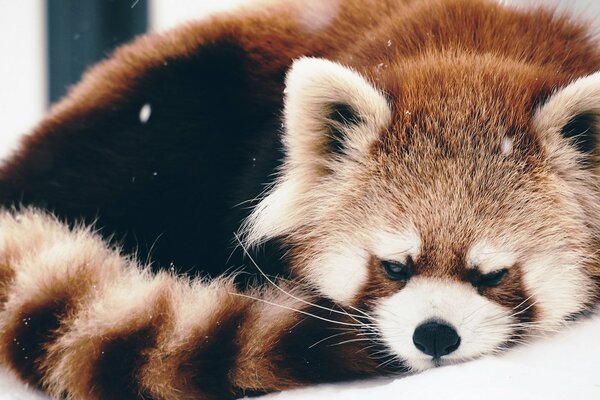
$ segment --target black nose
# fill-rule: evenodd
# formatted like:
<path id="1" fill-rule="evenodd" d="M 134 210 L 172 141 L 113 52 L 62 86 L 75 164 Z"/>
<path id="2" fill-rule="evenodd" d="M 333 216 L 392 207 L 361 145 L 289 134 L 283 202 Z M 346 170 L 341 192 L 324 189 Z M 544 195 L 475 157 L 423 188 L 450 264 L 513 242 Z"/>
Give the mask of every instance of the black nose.
<path id="1" fill-rule="evenodd" d="M 453 328 L 447 324 L 434 321 L 429 321 L 418 326 L 415 330 L 413 336 L 413 342 L 420 351 L 435 358 L 438 358 L 453 352 L 460 346 L 460 337 L 454 328 Z"/>

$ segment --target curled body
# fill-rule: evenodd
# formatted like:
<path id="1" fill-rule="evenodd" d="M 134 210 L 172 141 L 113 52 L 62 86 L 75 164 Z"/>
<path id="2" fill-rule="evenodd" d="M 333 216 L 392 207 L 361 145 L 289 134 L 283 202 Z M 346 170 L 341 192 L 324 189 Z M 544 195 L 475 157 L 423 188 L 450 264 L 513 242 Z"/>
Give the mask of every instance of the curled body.
<path id="1" fill-rule="evenodd" d="M 303 288 L 302 296 L 285 297 L 276 287 L 247 295 L 264 299 L 272 295 L 284 302 L 308 297 L 291 308 L 307 311 L 319 336 L 331 317 L 358 329 L 348 335 L 360 335 L 366 317 L 374 352 L 365 351 L 357 337 L 323 352 L 342 365 L 332 377 L 320 363 L 310 363 L 310 379 L 272 375 L 283 383 L 271 386 L 268 371 L 260 376 L 262 390 L 274 390 L 302 384 L 398 371 L 418 371 L 502 351 L 530 336 L 554 331 L 598 302 L 600 275 L 598 248 L 600 209 L 597 168 L 600 104 L 600 56 L 597 40 L 584 22 L 550 11 L 514 9 L 485 0 L 328 1 L 268 2 L 262 6 L 223 14 L 167 32 L 141 37 L 89 71 L 0 169 L 0 198 L 5 205 L 25 204 L 48 209 L 71 224 L 95 221 L 103 236 L 119 242 L 125 253 L 151 260 L 156 271 L 172 266 L 182 272 L 219 274 L 239 269 L 235 285 L 224 279 L 188 290 L 219 296 L 222 285 L 250 291 L 257 267 Z M 161 272 L 153 279 L 141 272 L 128 272 L 140 284 L 174 280 Z M 237 296 L 241 309 L 278 305 Z M 220 321 L 191 307 L 185 314 L 193 321 Z M 216 380 L 234 376 L 235 368 L 210 369 Z M 293 365 L 294 352 L 288 347 L 281 363 Z M 382 367 L 376 360 L 380 353 L 387 357 Z M 353 357 L 343 352 L 356 345 Z M 142 358 L 136 368 L 153 362 Z"/>

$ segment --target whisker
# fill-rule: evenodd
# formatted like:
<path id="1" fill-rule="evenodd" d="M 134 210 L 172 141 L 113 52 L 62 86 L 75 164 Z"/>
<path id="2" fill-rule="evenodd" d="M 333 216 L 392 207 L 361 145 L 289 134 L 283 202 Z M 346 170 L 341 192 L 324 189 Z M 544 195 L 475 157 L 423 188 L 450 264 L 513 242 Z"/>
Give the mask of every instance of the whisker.
<path id="1" fill-rule="evenodd" d="M 316 315 L 310 313 L 302 310 L 295 309 L 291 307 L 286 306 L 272 302 L 252 296 L 240 293 L 229 292 L 229 294 L 240 297 L 248 298 L 249 299 L 278 307 L 292 311 L 297 312 L 304 315 L 318 319 L 323 321 L 341 325 L 359 327 L 363 325 L 353 323 L 349 323 L 340 321 L 333 320 Z"/>
<path id="2" fill-rule="evenodd" d="M 313 303 L 300 298 L 290 293 L 282 288 L 266 274 L 264 272 L 258 265 L 248 251 L 240 239 L 237 233 L 234 233 L 235 238 L 238 242 L 244 253 L 248 258 L 252 264 L 267 281 L 277 289 L 281 292 L 285 294 L 293 299 L 316 308 L 318 308 L 335 313 L 340 314 L 347 316 L 351 316 L 349 313 L 336 310 Z M 360 318 L 366 318 L 359 315 L 353 315 L 353 317 Z"/>
<path id="3" fill-rule="evenodd" d="M 378 344 L 373 344 L 369 346 L 367 346 L 362 348 L 355 353 L 357 353 L 361 351 L 367 351 L 367 350 L 378 346 Z M 380 352 L 376 352 L 375 354 L 374 352 L 374 355 L 378 353 Z"/>
<path id="4" fill-rule="evenodd" d="M 391 358 L 388 360 L 376 366 L 376 368 L 382 368 L 390 364 L 395 361 L 399 360 L 399 357 L 396 355 L 391 355 Z"/>
<path id="5" fill-rule="evenodd" d="M 334 347 L 349 343 L 364 341 L 368 341 L 371 342 L 372 340 L 368 338 L 358 338 L 356 339 L 351 339 L 337 343 L 333 344 L 330 344 L 329 347 Z"/>
<path id="6" fill-rule="evenodd" d="M 362 314 L 367 318 L 373 320 L 374 318 L 367 313 L 360 309 L 349 305 L 348 308 L 352 309 L 354 311 L 358 312 Z"/>
<path id="7" fill-rule="evenodd" d="M 352 330 L 348 330 L 350 331 L 338 333 L 327 337 L 318 341 L 314 343 L 308 347 L 310 349 L 318 345 L 319 344 L 324 342 L 335 337 L 352 333 Z"/>

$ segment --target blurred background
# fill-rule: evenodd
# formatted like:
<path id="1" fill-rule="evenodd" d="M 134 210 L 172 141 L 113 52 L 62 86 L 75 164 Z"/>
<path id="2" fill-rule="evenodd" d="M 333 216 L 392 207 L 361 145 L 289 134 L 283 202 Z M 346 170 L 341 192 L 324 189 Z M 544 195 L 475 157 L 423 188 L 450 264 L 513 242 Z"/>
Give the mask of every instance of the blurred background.
<path id="1" fill-rule="evenodd" d="M 106 56 L 113 48 L 139 34 L 149 31 L 161 31 L 186 20 L 194 19 L 252 0 L 0 0 L 0 159 L 10 152 L 20 135 L 27 132 L 43 115 L 48 106 L 62 96 L 70 85 L 78 81 L 85 68 Z M 600 0 L 497 0 L 502 3 L 523 7 L 539 4 L 552 7 L 569 8 L 578 16 L 598 21 L 600 14 Z"/>
<path id="2" fill-rule="evenodd" d="M 49 106 L 63 95 L 70 85 L 78 81 L 86 67 L 105 57 L 117 46 L 144 32 L 165 30 L 183 21 L 198 18 L 223 9 L 234 7 L 249 0 L 0 0 L 0 158 L 5 157 L 13 148 L 19 136 L 29 131 L 43 115 Z"/>

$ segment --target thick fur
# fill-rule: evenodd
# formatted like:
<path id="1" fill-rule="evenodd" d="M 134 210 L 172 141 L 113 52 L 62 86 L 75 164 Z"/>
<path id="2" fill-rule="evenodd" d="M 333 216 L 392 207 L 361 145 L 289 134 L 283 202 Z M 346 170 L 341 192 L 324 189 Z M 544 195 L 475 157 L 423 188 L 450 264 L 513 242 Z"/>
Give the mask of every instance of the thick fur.
<path id="1" fill-rule="evenodd" d="M 354 67 L 391 96 L 398 96 L 393 121 L 405 121 L 408 115 L 445 115 L 454 104 L 460 114 L 452 114 L 454 122 L 486 119 L 487 128 L 500 122 L 494 110 L 508 110 L 501 125 L 508 133 L 527 125 L 530 111 L 556 88 L 597 69 L 599 55 L 585 28 L 547 12 L 517 12 L 483 1 L 340 1 L 278 2 L 221 15 L 162 34 L 147 35 L 120 49 L 109 59 L 92 68 L 25 141 L 20 150 L 0 171 L 0 194 L 4 204 L 30 203 L 51 210 L 69 220 L 97 221 L 105 237 L 113 237 L 128 250 L 163 267 L 175 266 L 179 271 L 206 272 L 216 275 L 226 269 L 244 266 L 231 237 L 251 209 L 253 199 L 262 193 L 283 156 L 278 139 L 285 73 L 295 58 L 308 55 L 324 57 Z M 142 124 L 138 117 L 146 103 L 152 108 L 148 121 Z M 441 103 L 435 100 L 451 94 L 452 103 Z"/>
<path id="2" fill-rule="evenodd" d="M 192 281 L 164 272 L 156 275 L 110 248 L 88 228 L 70 229 L 56 219 L 36 211 L 26 211 L 18 214 L 3 212 L 0 216 L 0 361 L 14 371 L 24 381 L 46 390 L 57 398 L 82 399 L 225 399 L 247 394 L 281 390 L 305 384 L 348 379 L 390 372 L 389 368 L 378 368 L 378 362 L 356 341 L 360 328 L 344 333 L 345 346 L 331 346 L 324 339 L 336 333 L 337 325 L 348 329 L 360 325 L 342 310 L 327 312 L 314 296 L 284 283 L 280 290 L 274 287 L 240 294 L 230 280 Z"/>
<path id="3" fill-rule="evenodd" d="M 599 302 L 600 265 L 597 253 L 600 222 L 598 178 L 600 102 L 600 49 L 585 24 L 546 10 L 517 11 L 486 0 L 318 0 L 274 3 L 220 15 L 164 33 L 141 37 L 90 70 L 25 141 L 0 172 L 0 198 L 4 205 L 31 205 L 55 212 L 67 225 L 32 211 L 2 214 L 3 262 L 0 266 L 2 313 L 2 360 L 27 381 L 40 385 L 56 396 L 103 398 L 220 398 L 252 391 L 270 391 L 310 383 L 407 370 L 417 371 L 501 351 L 534 334 L 553 331 Z M 461 339 L 459 347 L 441 357 L 427 355 L 413 343 L 417 326 L 433 321 L 451 326 Z M 136 254 L 155 268 L 218 275 L 231 269 L 246 269 L 235 278 L 219 278 L 212 282 L 186 281 L 161 271 L 156 276 L 107 247 L 98 237 L 78 225 L 95 222 L 101 236 L 123 246 L 124 254 Z M 272 287 L 241 292 L 256 275 L 256 269 L 293 278 L 282 291 Z M 314 346 L 339 324 L 348 329 L 341 346 Z M 406 266 L 410 275 L 392 280 L 384 265 L 390 262 Z M 485 276 L 500 271 L 503 277 L 496 285 L 482 285 Z M 246 248 L 257 263 L 243 257 Z"/>
<path id="4" fill-rule="evenodd" d="M 294 59 L 304 55 L 324 57 L 354 67 L 390 95 L 398 96 L 394 121 L 403 121 L 409 116 L 448 114 L 436 100 L 455 92 L 453 88 L 464 88 L 443 107 L 457 106 L 462 115 L 453 115 L 453 121 L 488 118 L 487 125 L 499 122 L 494 110 L 507 109 L 502 125 L 509 133 L 527 124 L 531 109 L 557 88 L 576 78 L 595 71 L 598 65 L 597 49 L 584 28 L 547 12 L 517 12 L 483 1 L 336 1 L 271 4 L 221 15 L 162 34 L 147 35 L 120 49 L 109 59 L 92 68 L 24 142 L 21 149 L 0 171 L 0 194 L 4 204 L 26 203 L 41 206 L 71 220 L 97 221 L 105 237 L 113 237 L 128 250 L 167 268 L 171 263 L 180 271 L 219 273 L 230 267 L 237 268 L 245 264 L 233 250 L 232 234 L 246 217 L 254 199 L 265 189 L 283 156 L 278 139 L 285 73 Z M 146 124 L 139 121 L 139 112 L 147 103 L 152 111 Z M 486 106 L 481 116 L 470 115 Z"/>
<path id="5" fill-rule="evenodd" d="M 374 27 L 387 6 L 384 1 L 363 4 L 311 1 L 274 4 L 222 15 L 182 27 L 166 34 L 145 36 L 117 50 L 111 58 L 92 68 L 26 140 L 21 149 L 1 170 L 0 197 L 5 204 L 22 203 L 41 206 L 69 219 L 97 221 L 106 237 L 115 237 L 125 248 L 168 268 L 171 263 L 180 271 L 218 274 L 229 267 L 238 268 L 244 263 L 233 255 L 233 235 L 252 206 L 250 201 L 263 192 L 281 160 L 278 111 L 282 108 L 284 76 L 293 59 L 303 55 L 327 55 L 336 52 L 354 37 L 356 29 Z M 151 104 L 151 116 L 143 125 L 138 117 L 145 104 Z M 323 29 L 312 24 L 324 19 Z"/>

